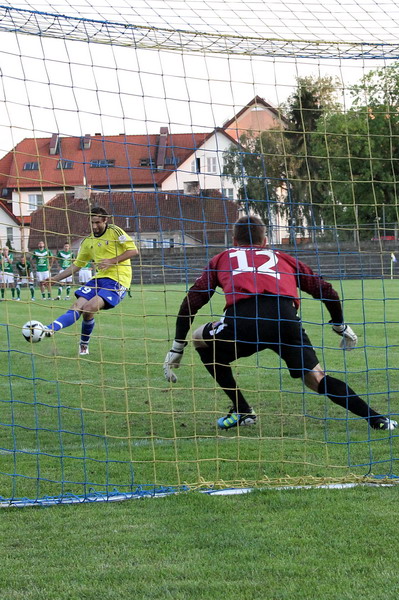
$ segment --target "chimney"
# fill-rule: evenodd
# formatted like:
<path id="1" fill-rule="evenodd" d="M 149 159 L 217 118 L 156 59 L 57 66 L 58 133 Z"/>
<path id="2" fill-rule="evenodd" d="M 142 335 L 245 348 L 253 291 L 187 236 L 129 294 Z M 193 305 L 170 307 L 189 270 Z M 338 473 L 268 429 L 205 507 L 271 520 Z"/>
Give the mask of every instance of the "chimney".
<path id="1" fill-rule="evenodd" d="M 83 185 L 84 186 L 75 186 L 74 189 L 74 198 L 75 200 L 79 200 L 81 199 L 86 200 L 90 199 L 91 193 L 91 188 Z"/>
<path id="2" fill-rule="evenodd" d="M 59 149 L 60 141 L 59 134 L 52 134 L 52 137 L 51 137 L 49 149 L 50 155 L 54 155 L 59 154 Z"/>
<path id="3" fill-rule="evenodd" d="M 166 150 L 168 138 L 168 134 L 169 132 L 167 127 L 160 127 L 160 133 L 158 145 L 156 165 L 157 170 L 161 170 L 164 169 L 165 163 Z"/>

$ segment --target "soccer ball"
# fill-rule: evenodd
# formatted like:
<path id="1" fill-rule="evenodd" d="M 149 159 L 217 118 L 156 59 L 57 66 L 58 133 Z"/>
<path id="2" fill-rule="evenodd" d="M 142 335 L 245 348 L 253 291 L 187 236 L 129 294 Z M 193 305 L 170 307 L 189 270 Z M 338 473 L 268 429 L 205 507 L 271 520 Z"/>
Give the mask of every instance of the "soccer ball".
<path id="1" fill-rule="evenodd" d="M 24 324 L 22 328 L 22 334 L 27 342 L 37 343 L 41 341 L 44 336 L 44 327 L 42 323 L 36 320 L 31 320 Z"/>

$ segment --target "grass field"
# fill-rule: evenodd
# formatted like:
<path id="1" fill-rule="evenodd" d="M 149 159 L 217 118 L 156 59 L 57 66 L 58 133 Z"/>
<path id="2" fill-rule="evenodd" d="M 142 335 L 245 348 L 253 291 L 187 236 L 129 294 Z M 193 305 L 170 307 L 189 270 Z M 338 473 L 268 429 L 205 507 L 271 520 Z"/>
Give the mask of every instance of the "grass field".
<path id="1" fill-rule="evenodd" d="M 301 490 L 256 492 L 242 496 L 212 497 L 192 492 L 164 498 L 78 506 L 59 506 L 48 509 L 5 509 L 0 512 L 2 539 L 0 546 L 0 600 L 149 600 L 219 600 L 223 598 L 240 600 L 396 600 L 398 593 L 397 538 L 398 500 L 395 488 L 361 488 L 341 490 Z"/>
<path id="2" fill-rule="evenodd" d="M 346 480 L 371 475 L 375 476 L 398 475 L 398 439 L 395 433 L 370 431 L 364 421 L 353 417 L 327 399 L 303 390 L 301 382 L 292 380 L 275 355 L 269 352 L 240 361 L 236 367 L 237 378 L 259 416 L 259 426 L 224 432 L 217 430 L 216 419 L 227 412 L 228 401 L 202 366 L 191 346 L 187 347 L 177 383 L 174 387 L 163 380 L 162 363 L 173 335 L 175 316 L 184 292 L 182 286 L 169 286 L 167 291 L 157 286 L 143 286 L 117 308 L 98 316 L 88 357 L 77 357 L 80 323 L 36 345 L 28 345 L 21 336 L 21 325 L 31 317 L 48 324 L 69 306 L 69 302 L 29 302 L 26 290 L 22 302 L 1 302 L 3 343 L 0 355 L 0 371 L 3 381 L 0 403 L 1 460 L 0 495 L 4 498 L 35 498 L 72 494 L 86 494 L 91 490 L 110 493 L 115 489 L 127 493 L 141 486 L 263 486 L 267 484 Z M 346 319 L 359 335 L 359 348 L 347 354 L 338 349 L 340 338 L 320 323 L 329 319 L 320 302 L 306 297 L 302 304 L 303 320 L 322 364 L 329 373 L 343 378 L 375 408 L 384 413 L 398 414 L 398 381 L 397 376 L 399 327 L 397 315 L 398 298 L 397 281 L 347 281 L 337 287 L 344 300 Z M 217 317 L 223 310 L 223 297 L 216 297 L 196 318 L 196 325 Z"/>
<path id="3" fill-rule="evenodd" d="M 261 418 L 255 429 L 218 432 L 214 423 L 229 405 L 190 349 L 186 351 L 176 387 L 165 385 L 161 368 L 183 289 L 177 286 L 167 291 L 147 286 L 124 301 L 119 309 L 99 315 L 89 357 L 77 358 L 78 325 L 30 348 L 19 332 L 26 319 L 37 318 L 48 324 L 68 303 L 2 302 L 1 402 L 0 407 L 1 463 L 0 496 L 38 498 L 50 494 L 83 494 L 91 488 L 110 492 L 114 486 L 123 491 L 139 485 L 183 485 L 224 481 L 240 485 L 287 481 L 297 483 L 371 474 L 397 473 L 397 435 L 369 432 L 364 422 L 346 418 L 344 411 L 327 400 L 303 392 L 300 383 L 290 379 L 271 352 L 239 363 L 236 374 Z M 397 486 L 342 489 L 270 489 L 237 496 L 211 496 L 193 491 L 162 498 L 20 510 L 13 508 L 0 510 L 0 600 L 162 600 L 172 597 L 176 600 L 260 600 L 396 600 L 398 592 L 396 521 L 398 517 Z M 339 340 L 328 326 L 321 328 L 320 302 L 303 301 L 303 317 L 321 360 L 329 372 L 348 373 L 348 381 L 376 407 L 397 414 L 398 304 L 397 282 L 344 282 L 345 314 L 359 336 L 359 349 L 346 355 L 338 349 Z M 214 316 L 223 309 L 220 297 L 211 305 Z M 208 320 L 209 310 L 196 320 Z"/>

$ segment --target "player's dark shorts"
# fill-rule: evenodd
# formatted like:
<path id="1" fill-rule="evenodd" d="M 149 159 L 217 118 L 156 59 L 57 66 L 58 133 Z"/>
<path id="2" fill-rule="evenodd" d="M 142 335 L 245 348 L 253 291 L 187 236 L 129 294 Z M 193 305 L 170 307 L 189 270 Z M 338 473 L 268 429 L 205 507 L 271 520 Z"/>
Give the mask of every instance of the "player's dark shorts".
<path id="1" fill-rule="evenodd" d="M 105 304 L 104 309 L 109 309 L 114 307 L 120 303 L 126 294 L 126 288 L 122 286 L 115 280 L 108 278 L 93 278 L 75 291 L 75 297 L 83 297 L 88 300 L 96 296 L 100 296 L 104 300 Z"/>
<path id="2" fill-rule="evenodd" d="M 215 343 L 214 353 L 215 361 L 224 364 L 228 364 L 241 357 L 247 357 L 265 349 L 271 349 L 284 360 L 292 377 L 297 378 L 302 377 L 305 372 L 313 370 L 319 361 L 308 337 L 300 322 L 292 299 L 286 297 L 270 296 L 255 296 L 242 300 L 227 309 L 224 316 L 220 321 L 206 324 L 203 331 L 203 339 L 210 344 Z"/>

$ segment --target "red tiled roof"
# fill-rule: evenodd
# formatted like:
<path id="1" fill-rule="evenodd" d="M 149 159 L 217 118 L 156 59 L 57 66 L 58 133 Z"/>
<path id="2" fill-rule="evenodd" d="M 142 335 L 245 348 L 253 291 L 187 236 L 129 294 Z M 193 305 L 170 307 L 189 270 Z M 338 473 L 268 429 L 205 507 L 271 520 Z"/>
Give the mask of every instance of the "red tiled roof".
<path id="1" fill-rule="evenodd" d="M 206 196 L 188 196 L 177 193 L 117 192 L 107 193 L 93 193 L 89 200 L 75 199 L 74 194 L 60 194 L 45 205 L 32 213 L 29 244 L 30 248 L 36 247 L 38 242 L 43 238 L 48 247 L 54 249 L 62 247 L 66 240 L 72 242 L 87 235 L 89 231 L 87 217 L 90 206 L 101 205 L 113 218 L 113 222 L 135 237 L 145 233 L 163 233 L 165 238 L 170 237 L 170 233 L 178 231 L 190 236 L 205 244 L 224 244 L 226 231 L 230 231 L 238 216 L 237 204 L 222 197 L 217 190 L 209 190 Z"/>
<path id="2" fill-rule="evenodd" d="M 172 172 L 198 148 L 214 132 L 175 134 L 168 133 L 166 144 L 164 169 L 158 171 L 148 166 L 142 166 L 141 161 L 149 159 L 156 165 L 159 140 L 160 135 L 123 135 L 105 136 L 99 135 L 91 136 L 91 144 L 89 149 L 82 148 L 82 137 L 60 137 L 60 154 L 50 154 L 50 144 L 53 138 L 27 138 L 22 141 L 10 152 L 0 160 L 0 184 L 1 188 L 28 189 L 65 188 L 86 185 L 96 187 L 157 185 Z M 114 166 L 97 168 L 91 166 L 91 161 L 114 160 Z M 72 161 L 74 167 L 70 169 L 56 168 L 60 159 Z M 24 170 L 24 164 L 38 162 L 39 170 Z"/>
<path id="3" fill-rule="evenodd" d="M 223 129 L 227 129 L 244 114 L 247 110 L 253 106 L 262 106 L 267 109 L 274 114 L 280 120 L 284 122 L 288 122 L 286 118 L 282 115 L 280 111 L 264 100 L 264 99 L 257 95 L 235 115 L 230 119 L 223 124 Z"/>

